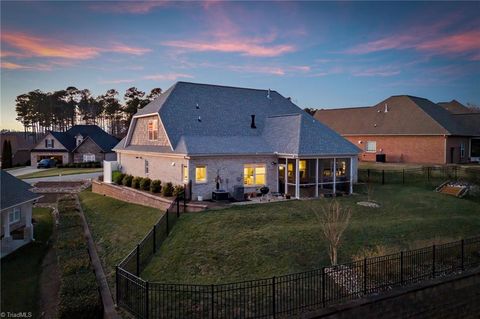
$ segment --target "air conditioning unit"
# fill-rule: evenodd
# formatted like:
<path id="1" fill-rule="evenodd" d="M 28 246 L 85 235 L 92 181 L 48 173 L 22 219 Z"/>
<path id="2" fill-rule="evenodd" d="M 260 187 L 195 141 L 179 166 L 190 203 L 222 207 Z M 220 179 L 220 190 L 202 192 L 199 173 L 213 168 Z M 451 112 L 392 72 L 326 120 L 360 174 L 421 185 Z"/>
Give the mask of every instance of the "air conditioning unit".
<path id="1" fill-rule="evenodd" d="M 235 185 L 234 188 L 233 194 L 233 198 L 238 201 L 243 201 L 244 199 L 244 186 L 242 185 Z"/>

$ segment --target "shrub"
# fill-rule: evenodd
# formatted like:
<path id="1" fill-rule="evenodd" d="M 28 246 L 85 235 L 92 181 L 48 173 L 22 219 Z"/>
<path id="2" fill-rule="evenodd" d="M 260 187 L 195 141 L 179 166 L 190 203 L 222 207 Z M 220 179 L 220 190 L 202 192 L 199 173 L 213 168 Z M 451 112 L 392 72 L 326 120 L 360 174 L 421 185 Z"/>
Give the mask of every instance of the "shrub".
<path id="1" fill-rule="evenodd" d="M 140 182 L 140 189 L 147 191 L 150 189 L 151 181 L 151 179 L 147 177 L 148 178 L 142 178 Z"/>
<path id="2" fill-rule="evenodd" d="M 122 184 L 122 181 L 125 176 L 125 174 L 124 174 L 119 171 L 113 171 L 112 174 L 112 181 L 117 184 L 119 185 Z"/>
<path id="3" fill-rule="evenodd" d="M 142 177 L 134 177 L 132 181 L 131 186 L 132 187 L 136 189 L 139 189 L 140 187 L 140 183 L 142 179 Z"/>
<path id="4" fill-rule="evenodd" d="M 162 187 L 161 185 L 161 181 L 159 180 L 153 180 L 150 185 L 150 191 L 154 193 L 160 193 Z"/>
<path id="5" fill-rule="evenodd" d="M 94 162 L 92 165 L 92 167 L 97 168 L 101 168 L 102 167 L 100 162 Z"/>
<path id="6" fill-rule="evenodd" d="M 173 184 L 171 182 L 167 182 L 162 188 L 162 195 L 167 197 L 171 197 L 173 195 L 174 187 L 173 189 Z"/>
<path id="7" fill-rule="evenodd" d="M 173 192 L 173 196 L 176 196 L 180 198 L 183 198 L 184 194 L 184 187 L 181 185 L 175 185 L 174 188 Z"/>
<path id="8" fill-rule="evenodd" d="M 62 164 L 57 164 L 56 167 L 59 168 L 64 168 L 64 165 Z"/>
<path id="9" fill-rule="evenodd" d="M 123 179 L 122 178 L 122 183 L 124 186 L 131 187 L 132 185 L 133 176 L 131 175 L 125 175 Z"/>

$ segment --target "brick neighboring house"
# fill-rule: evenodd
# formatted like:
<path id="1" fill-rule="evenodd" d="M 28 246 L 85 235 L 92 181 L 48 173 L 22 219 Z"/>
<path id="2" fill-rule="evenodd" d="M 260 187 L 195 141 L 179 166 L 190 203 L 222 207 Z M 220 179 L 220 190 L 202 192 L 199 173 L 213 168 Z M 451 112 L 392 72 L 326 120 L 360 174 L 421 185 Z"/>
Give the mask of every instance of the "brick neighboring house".
<path id="1" fill-rule="evenodd" d="M 108 160 L 111 161 L 116 159 L 116 153 L 111 149 L 118 143 L 118 139 L 104 131 L 96 125 L 76 125 L 64 132 L 49 131 L 43 139 L 41 139 L 31 151 L 31 165 L 34 166 L 42 159 L 47 158 L 54 158 L 59 164 L 63 164 L 75 162 L 87 162 Z"/>
<path id="2" fill-rule="evenodd" d="M 358 148 L 324 125 L 316 121 L 288 99 L 274 91 L 182 82 L 178 82 L 163 94 L 134 115 L 127 135 L 115 148 L 122 172 L 136 176 L 147 177 L 179 185 L 191 183 L 192 197 L 202 196 L 207 200 L 218 187 L 233 195 L 241 188 L 246 192 L 254 192 L 263 186 L 268 186 L 271 192 L 288 193 L 295 197 L 312 197 L 341 190 L 352 192 L 351 185 L 356 180 Z"/>
<path id="3" fill-rule="evenodd" d="M 384 155 L 386 162 L 425 163 L 433 164 L 466 163 L 473 161 L 480 161 L 480 113 L 474 113 L 455 100 L 438 104 L 432 102 L 427 99 L 412 96 L 402 95 L 390 97 L 374 106 L 336 109 L 324 109 L 316 111 L 313 117 L 336 131 L 363 150 L 359 160 L 366 161 L 381 161 Z"/>
<path id="4" fill-rule="evenodd" d="M 29 165 L 30 159 L 30 154 L 31 150 L 36 144 L 45 134 L 38 134 L 27 132 L 1 132 L 0 137 L 0 158 L 3 151 L 3 145 L 4 141 L 10 141 L 12 148 L 12 165 Z"/>

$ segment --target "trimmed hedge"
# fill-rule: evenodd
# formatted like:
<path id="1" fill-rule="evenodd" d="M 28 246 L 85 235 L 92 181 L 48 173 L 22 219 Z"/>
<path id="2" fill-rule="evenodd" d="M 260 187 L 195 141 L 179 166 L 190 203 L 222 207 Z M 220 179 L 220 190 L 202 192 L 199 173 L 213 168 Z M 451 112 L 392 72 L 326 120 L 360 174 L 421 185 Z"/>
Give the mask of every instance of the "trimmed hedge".
<path id="1" fill-rule="evenodd" d="M 171 182 L 167 182 L 162 188 L 162 195 L 167 197 L 171 197 L 173 195 L 174 187 L 173 189 L 173 184 Z"/>
<path id="2" fill-rule="evenodd" d="M 112 180 L 115 184 L 120 185 L 122 184 L 122 181 L 125 176 L 126 175 L 119 171 L 113 171 L 112 174 Z"/>
<path id="3" fill-rule="evenodd" d="M 125 175 L 123 179 L 122 178 L 122 183 L 124 186 L 131 187 L 132 185 L 133 176 L 131 175 Z"/>
<path id="4" fill-rule="evenodd" d="M 153 180 L 150 185 L 150 191 L 153 193 L 160 193 L 162 187 L 161 182 L 160 180 Z"/>
<path id="5" fill-rule="evenodd" d="M 58 318 L 103 318 L 103 307 L 97 284 L 96 279 L 90 260 L 87 243 L 84 234 L 83 224 L 75 198 L 68 195 L 58 200 L 57 204 L 59 212 L 59 224 L 56 245 L 58 262 L 61 275 L 60 298 L 58 313 Z"/>
<path id="6" fill-rule="evenodd" d="M 173 196 L 178 196 L 179 198 L 183 198 L 184 194 L 184 187 L 181 185 L 175 185 L 174 188 L 173 192 Z"/>
<path id="7" fill-rule="evenodd" d="M 142 178 L 140 182 L 140 189 L 147 191 L 149 191 L 150 190 L 151 180 L 150 178 Z"/>
<path id="8" fill-rule="evenodd" d="M 142 179 L 142 177 L 134 177 L 132 181 L 131 186 L 132 188 L 139 189 L 140 187 L 140 183 Z"/>

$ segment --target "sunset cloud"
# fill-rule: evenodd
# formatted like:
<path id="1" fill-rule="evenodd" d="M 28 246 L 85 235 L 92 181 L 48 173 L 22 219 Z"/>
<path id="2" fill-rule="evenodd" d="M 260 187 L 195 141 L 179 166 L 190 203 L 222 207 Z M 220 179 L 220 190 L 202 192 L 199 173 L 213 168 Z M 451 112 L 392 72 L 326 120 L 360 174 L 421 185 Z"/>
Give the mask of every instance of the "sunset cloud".
<path id="1" fill-rule="evenodd" d="M 111 80 L 102 80 L 98 82 L 101 84 L 118 84 L 127 83 L 131 83 L 135 81 L 134 79 L 113 79 Z"/>
<path id="2" fill-rule="evenodd" d="M 19 51 L 10 50 L 2 51 L 2 56 L 30 57 L 58 58 L 76 60 L 84 60 L 96 58 L 103 52 L 113 52 L 134 55 L 141 55 L 151 51 L 150 49 L 134 47 L 121 44 L 116 44 L 110 47 L 102 48 L 94 46 L 70 44 L 54 39 L 26 34 L 18 32 L 2 32 L 2 42 L 10 47 Z"/>
<path id="3" fill-rule="evenodd" d="M 177 79 L 186 78 L 193 78 L 194 76 L 189 74 L 179 73 L 167 73 L 163 74 L 156 74 L 144 76 L 143 79 L 157 81 L 176 81 Z"/>
<path id="4" fill-rule="evenodd" d="M 89 6 L 90 10 L 101 12 L 123 13 L 138 14 L 145 14 L 158 7 L 163 7 L 169 4 L 170 1 L 153 0 L 151 1 L 111 1 L 96 3 Z"/>

